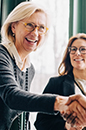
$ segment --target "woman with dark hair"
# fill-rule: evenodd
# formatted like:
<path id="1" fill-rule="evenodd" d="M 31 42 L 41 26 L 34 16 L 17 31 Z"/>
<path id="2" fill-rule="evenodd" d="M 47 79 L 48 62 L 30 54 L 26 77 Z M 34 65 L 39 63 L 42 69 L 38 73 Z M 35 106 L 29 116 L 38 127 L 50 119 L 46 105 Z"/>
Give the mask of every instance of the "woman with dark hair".
<path id="1" fill-rule="evenodd" d="M 86 34 L 82 33 L 80 33 L 76 35 L 71 37 L 69 40 L 64 56 L 62 61 L 58 69 L 59 75 L 61 76 L 55 77 L 50 78 L 50 79 L 43 93 L 46 94 L 44 93 L 58 94 L 64 96 L 69 96 L 75 94 L 85 95 L 86 93 L 86 58 Z M 78 124 L 76 128 L 70 126 L 72 125 L 73 126 L 74 120 L 76 120 L 77 121 L 78 117 L 80 114 L 80 112 L 82 113 L 82 111 L 81 111 L 76 115 L 78 116 L 74 115 L 74 117 L 71 115 L 70 116 L 71 125 L 67 123 L 69 121 L 66 122 L 62 117 L 60 114 L 59 110 L 57 115 L 50 115 L 38 113 L 37 118 L 35 124 L 35 128 L 36 126 L 37 130 L 66 130 L 64 129 L 71 130 L 80 130 L 86 126 L 86 121 L 85 116 L 82 115 L 83 119 L 82 118 L 80 126 L 78 123 L 76 124 Z M 76 111 L 79 111 L 80 109 L 79 110 L 77 102 L 76 100 L 74 105 L 72 102 L 69 106 L 71 107 L 69 108 L 70 112 L 72 112 L 71 109 L 76 107 Z M 86 112 L 86 111 L 84 111 L 84 115 Z M 71 113 L 73 114 L 76 114 L 75 113 Z"/>

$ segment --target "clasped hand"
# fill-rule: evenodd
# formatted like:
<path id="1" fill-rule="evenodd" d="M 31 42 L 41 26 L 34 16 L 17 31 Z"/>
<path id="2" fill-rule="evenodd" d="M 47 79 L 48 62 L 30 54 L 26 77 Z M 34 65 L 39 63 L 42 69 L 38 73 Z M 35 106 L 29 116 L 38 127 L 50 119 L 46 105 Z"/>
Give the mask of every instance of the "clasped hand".
<path id="1" fill-rule="evenodd" d="M 68 130 L 82 130 L 86 125 L 86 97 L 78 94 L 79 95 L 68 96 L 70 97 L 57 96 L 56 101 L 54 107 L 54 109 L 60 111 L 61 114 L 64 119 L 65 120 L 66 120 L 65 128 Z"/>

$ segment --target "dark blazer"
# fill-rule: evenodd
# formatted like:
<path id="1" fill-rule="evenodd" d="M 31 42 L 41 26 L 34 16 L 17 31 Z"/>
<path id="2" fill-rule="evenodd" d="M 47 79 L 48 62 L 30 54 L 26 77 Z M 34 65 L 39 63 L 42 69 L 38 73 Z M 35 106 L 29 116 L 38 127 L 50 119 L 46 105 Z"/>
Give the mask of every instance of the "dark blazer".
<path id="1" fill-rule="evenodd" d="M 65 96 L 73 95 L 75 93 L 74 84 L 74 77 L 71 71 L 69 74 L 63 76 L 55 77 L 51 78 L 48 83 L 43 93 L 48 93 L 57 94 Z M 57 115 L 50 115 L 38 113 L 37 118 L 34 124 L 37 130 L 65 130 L 65 122 L 62 117 L 61 118 L 59 111 Z"/>

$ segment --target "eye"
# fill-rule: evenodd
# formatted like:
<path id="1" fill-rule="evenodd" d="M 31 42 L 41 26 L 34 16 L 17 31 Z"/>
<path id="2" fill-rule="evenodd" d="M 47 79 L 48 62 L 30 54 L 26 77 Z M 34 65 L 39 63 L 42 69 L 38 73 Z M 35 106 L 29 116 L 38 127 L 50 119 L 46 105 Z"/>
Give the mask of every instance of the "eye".
<path id="1" fill-rule="evenodd" d="M 40 27 L 39 25 L 39 31 L 41 31 L 45 30 L 45 27 L 41 25 Z"/>
<path id="2" fill-rule="evenodd" d="M 75 54 L 75 53 L 77 49 L 75 46 L 72 46 L 68 48 L 68 50 L 71 54 Z"/>
<path id="3" fill-rule="evenodd" d="M 76 51 L 77 49 L 75 47 L 71 47 L 71 51 Z"/>
<path id="4" fill-rule="evenodd" d="M 45 29 L 45 27 L 44 26 L 40 26 L 41 29 Z"/>
<path id="5" fill-rule="evenodd" d="M 80 50 L 82 53 L 86 53 L 86 47 L 81 47 Z"/>
<path id="6" fill-rule="evenodd" d="M 86 48 L 81 48 L 81 51 L 86 51 Z"/>
<path id="7" fill-rule="evenodd" d="M 26 27 L 30 28 L 34 28 L 34 24 L 31 23 L 27 23 Z"/>

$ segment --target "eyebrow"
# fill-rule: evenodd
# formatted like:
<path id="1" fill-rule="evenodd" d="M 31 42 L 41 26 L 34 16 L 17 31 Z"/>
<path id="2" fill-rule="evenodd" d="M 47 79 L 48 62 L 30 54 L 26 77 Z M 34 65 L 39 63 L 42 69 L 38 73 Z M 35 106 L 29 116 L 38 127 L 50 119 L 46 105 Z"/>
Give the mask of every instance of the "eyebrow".
<path id="1" fill-rule="evenodd" d="M 44 24 L 40 24 L 38 25 L 33 22 L 24 22 L 28 24 L 28 23 L 32 23 L 38 26 L 46 26 Z"/>

